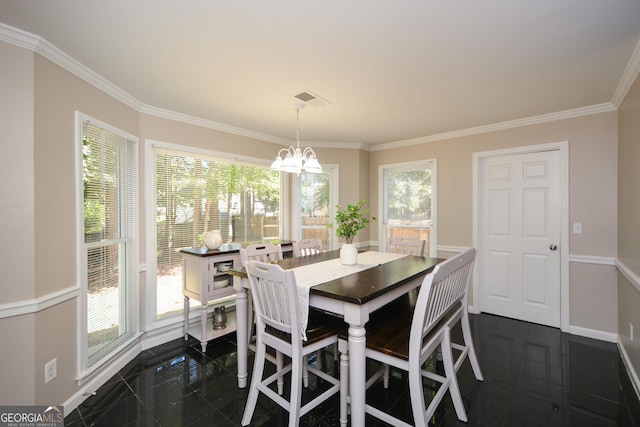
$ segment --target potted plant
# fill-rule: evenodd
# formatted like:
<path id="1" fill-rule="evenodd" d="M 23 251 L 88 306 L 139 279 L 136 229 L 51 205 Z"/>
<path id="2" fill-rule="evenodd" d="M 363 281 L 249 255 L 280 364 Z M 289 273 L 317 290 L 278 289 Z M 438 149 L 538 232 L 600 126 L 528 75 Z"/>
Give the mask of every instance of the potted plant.
<path id="1" fill-rule="evenodd" d="M 369 208 L 362 209 L 367 200 L 360 200 L 356 205 L 348 204 L 346 209 L 343 210 L 338 204 L 334 222 L 327 226 L 331 228 L 336 228 L 336 236 L 344 238 L 346 242 L 341 248 L 340 254 L 341 262 L 346 265 L 352 265 L 357 263 L 357 249 L 353 244 L 353 239 L 359 231 L 365 228 L 371 220 L 376 220 L 375 216 L 370 219 L 366 216 L 369 212 Z"/>

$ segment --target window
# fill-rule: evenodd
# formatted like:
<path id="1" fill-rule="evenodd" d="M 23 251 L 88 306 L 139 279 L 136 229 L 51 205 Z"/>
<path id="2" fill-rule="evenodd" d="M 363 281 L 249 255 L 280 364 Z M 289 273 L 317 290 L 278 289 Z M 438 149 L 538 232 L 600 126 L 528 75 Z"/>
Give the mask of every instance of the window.
<path id="1" fill-rule="evenodd" d="M 155 303 L 150 312 L 156 314 L 152 321 L 183 313 L 181 248 L 202 246 L 202 233 L 219 228 L 224 243 L 235 242 L 240 243 L 280 237 L 280 174 L 271 170 L 266 166 L 244 163 L 211 154 L 187 151 L 184 147 L 152 142 L 150 150 L 153 161 L 153 199 L 149 204 L 154 207 L 152 222 L 154 226 L 152 233 L 154 261 L 155 274 L 149 274 L 149 288 L 155 290 Z M 197 306 L 197 300 L 191 303 Z"/>
<path id="2" fill-rule="evenodd" d="M 79 359 L 81 378 L 95 369 L 135 337 L 138 327 L 137 275 L 134 270 L 137 266 L 136 234 L 137 142 L 136 138 L 78 113 L 77 117 L 80 131 L 79 146 L 81 187 L 82 203 L 79 218 L 83 218 L 80 249 L 81 282 L 83 287 L 79 324 L 82 330 L 83 345 L 79 346 L 82 353 Z"/>
<path id="3" fill-rule="evenodd" d="M 382 194 L 380 198 L 382 216 L 380 237 L 382 236 L 381 247 L 386 249 L 386 242 L 393 237 L 407 237 L 418 238 L 426 240 L 426 249 L 432 257 L 436 255 L 436 235 L 435 231 L 436 201 L 435 193 L 436 185 L 436 160 L 431 160 L 380 167 L 381 187 Z"/>
<path id="4" fill-rule="evenodd" d="M 335 244 L 335 233 L 331 233 L 327 226 L 334 215 L 335 207 L 338 203 L 338 199 L 335 191 L 337 179 L 337 168 L 325 165 L 322 173 L 308 173 L 302 172 L 299 176 L 298 183 L 299 205 L 299 226 L 296 235 L 296 239 L 317 238 L 321 239 L 325 248 L 328 249 L 333 248 Z"/>

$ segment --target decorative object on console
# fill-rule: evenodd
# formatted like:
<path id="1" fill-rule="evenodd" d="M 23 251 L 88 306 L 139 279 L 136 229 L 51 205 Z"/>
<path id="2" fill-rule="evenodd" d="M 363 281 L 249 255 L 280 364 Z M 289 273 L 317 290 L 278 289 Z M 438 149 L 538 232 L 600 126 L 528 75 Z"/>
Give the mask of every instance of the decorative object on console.
<path id="1" fill-rule="evenodd" d="M 203 241 L 208 249 L 218 249 L 222 244 L 221 230 L 211 230 L 203 233 Z"/>
<path id="2" fill-rule="evenodd" d="M 296 106 L 297 117 L 296 130 L 296 147 L 291 146 L 279 150 L 275 160 L 271 165 L 272 170 L 294 173 L 298 174 L 302 171 L 313 173 L 322 173 L 322 168 L 317 159 L 316 154 L 312 148 L 308 147 L 301 151 L 299 137 L 299 112 L 305 106 L 300 104 Z M 285 153 L 283 158 L 280 154 Z"/>
<path id="3" fill-rule="evenodd" d="M 214 278 L 214 289 L 220 289 L 225 287 L 229 285 L 230 281 L 230 277 L 228 276 L 223 276 L 219 277 Z"/>
<path id="4" fill-rule="evenodd" d="M 227 318 L 225 305 L 214 309 L 213 316 L 213 330 L 217 330 L 226 328 Z"/>
<path id="5" fill-rule="evenodd" d="M 229 270 L 232 266 L 232 263 L 230 262 L 223 262 L 225 263 L 220 263 L 216 264 L 218 272 L 225 272 Z"/>
<path id="6" fill-rule="evenodd" d="M 343 265 L 353 265 L 357 263 L 357 249 L 353 244 L 353 239 L 359 231 L 365 228 L 371 220 L 376 220 L 375 216 L 370 219 L 366 216 L 369 212 L 369 208 L 362 209 L 367 200 L 362 200 L 354 205 L 348 204 L 345 211 L 338 204 L 335 218 L 335 222 L 328 225 L 329 228 L 336 227 L 336 235 L 345 239 L 346 243 L 341 247 L 340 254 L 340 258 Z"/>

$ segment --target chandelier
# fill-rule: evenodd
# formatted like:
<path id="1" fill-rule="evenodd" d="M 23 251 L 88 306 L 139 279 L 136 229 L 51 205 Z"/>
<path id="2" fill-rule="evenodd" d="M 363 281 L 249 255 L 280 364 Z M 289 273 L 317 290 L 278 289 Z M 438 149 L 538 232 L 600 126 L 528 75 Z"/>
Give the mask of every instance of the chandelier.
<path id="1" fill-rule="evenodd" d="M 279 150 L 275 160 L 271 165 L 271 170 L 280 171 L 298 174 L 303 171 L 311 173 L 322 173 L 322 168 L 317 159 L 316 154 L 312 148 L 308 147 L 301 149 L 299 139 L 299 112 L 305 106 L 297 104 L 296 109 L 297 114 L 296 133 L 296 147 L 291 146 Z"/>

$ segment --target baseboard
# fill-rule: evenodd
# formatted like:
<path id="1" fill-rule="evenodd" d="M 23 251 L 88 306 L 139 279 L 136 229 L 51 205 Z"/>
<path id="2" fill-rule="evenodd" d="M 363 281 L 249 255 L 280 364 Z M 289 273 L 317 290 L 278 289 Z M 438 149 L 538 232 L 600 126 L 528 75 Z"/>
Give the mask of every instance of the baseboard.
<path id="1" fill-rule="evenodd" d="M 622 343 L 618 340 L 617 344 L 627 372 L 629 376 L 635 390 L 637 396 L 640 400 L 640 379 L 632 364 L 630 359 Z"/>
<path id="2" fill-rule="evenodd" d="M 173 340 L 184 337 L 183 324 L 181 321 L 180 323 L 176 323 L 164 328 L 151 331 L 147 331 L 145 338 L 142 343 L 142 351 L 156 346 L 161 345 Z"/>
<path id="3" fill-rule="evenodd" d="M 78 407 L 85 399 L 95 394 L 98 389 L 122 369 L 142 351 L 140 343 L 137 343 L 129 348 L 113 360 L 108 363 L 100 372 L 95 374 L 90 380 L 83 384 L 81 388 L 63 403 L 64 407 L 64 415 L 65 417 Z"/>
<path id="4" fill-rule="evenodd" d="M 617 343 L 618 339 L 618 334 L 614 333 L 607 332 L 574 326 L 569 326 L 569 334 L 576 335 L 594 339 L 613 343 Z"/>
<path id="5" fill-rule="evenodd" d="M 581 336 L 598 340 L 603 341 L 614 343 L 618 342 L 618 335 L 614 333 L 607 332 L 574 326 L 570 326 L 569 333 L 573 335 Z M 471 305 L 468 308 L 468 312 L 472 314 L 481 314 L 481 312 L 475 307 Z"/>

